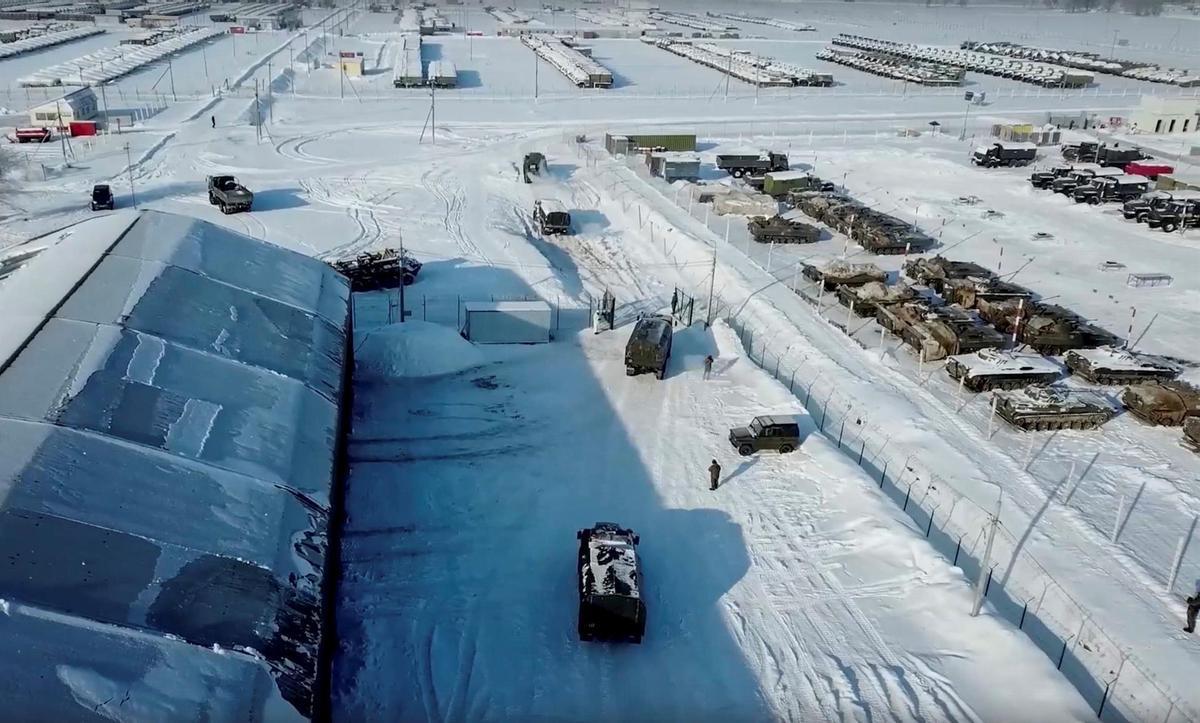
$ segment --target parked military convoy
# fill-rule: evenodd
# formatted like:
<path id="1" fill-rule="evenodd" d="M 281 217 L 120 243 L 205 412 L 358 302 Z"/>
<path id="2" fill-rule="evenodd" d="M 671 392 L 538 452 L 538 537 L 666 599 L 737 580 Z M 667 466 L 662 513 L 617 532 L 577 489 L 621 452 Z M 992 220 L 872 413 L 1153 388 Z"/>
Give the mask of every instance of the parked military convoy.
<path id="1" fill-rule="evenodd" d="M 856 200 L 843 192 L 833 191 L 804 191 L 789 195 L 789 202 L 810 217 L 848 236 L 869 252 L 879 255 L 893 255 L 925 252 L 937 244 L 934 239 L 918 229 L 914 224 L 876 210 Z"/>

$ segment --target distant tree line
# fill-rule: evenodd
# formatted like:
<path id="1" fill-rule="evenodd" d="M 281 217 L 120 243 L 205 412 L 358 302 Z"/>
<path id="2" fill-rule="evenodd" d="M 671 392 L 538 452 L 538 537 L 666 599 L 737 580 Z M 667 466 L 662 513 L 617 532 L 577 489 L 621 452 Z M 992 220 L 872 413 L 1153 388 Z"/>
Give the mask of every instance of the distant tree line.
<path id="1" fill-rule="evenodd" d="M 1063 9 L 1069 12 L 1087 12 L 1098 9 L 1110 12 L 1119 5 L 1127 12 L 1140 16 L 1147 15 L 1160 15 L 1163 10 L 1164 0 L 1043 0 L 1046 7 Z"/>

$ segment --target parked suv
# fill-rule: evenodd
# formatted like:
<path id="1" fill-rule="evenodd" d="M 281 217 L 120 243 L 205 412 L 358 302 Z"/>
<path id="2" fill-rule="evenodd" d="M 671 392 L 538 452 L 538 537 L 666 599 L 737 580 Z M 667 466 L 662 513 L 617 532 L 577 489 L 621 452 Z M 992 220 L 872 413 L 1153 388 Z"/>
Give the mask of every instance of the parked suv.
<path id="1" fill-rule="evenodd" d="M 754 418 L 748 426 L 731 429 L 729 435 L 730 442 L 740 455 L 745 456 L 764 450 L 776 450 L 784 455 L 793 451 L 800 445 L 800 434 L 798 425 L 793 418 L 778 416 L 760 416 Z"/>
<path id="2" fill-rule="evenodd" d="M 114 210 L 115 204 L 113 195 L 110 186 L 103 184 L 96 184 L 92 190 L 90 207 L 92 211 L 103 210 Z"/>
<path id="3" fill-rule="evenodd" d="M 664 379 L 671 351 L 673 330 L 671 318 L 661 316 L 650 316 L 638 320 L 627 344 L 625 355 L 626 375 L 631 376 L 647 372 L 653 372 L 658 380 Z"/>

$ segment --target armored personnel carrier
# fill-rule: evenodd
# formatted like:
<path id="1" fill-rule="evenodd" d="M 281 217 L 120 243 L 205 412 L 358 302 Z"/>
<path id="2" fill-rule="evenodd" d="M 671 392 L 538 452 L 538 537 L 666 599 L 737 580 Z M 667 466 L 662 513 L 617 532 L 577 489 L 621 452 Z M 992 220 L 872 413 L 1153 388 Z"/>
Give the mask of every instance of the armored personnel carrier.
<path id="1" fill-rule="evenodd" d="M 1037 354 L 993 349 L 984 349 L 974 353 L 948 357 L 945 370 L 952 379 L 961 380 L 966 388 L 977 392 L 995 389 L 1018 389 L 1034 384 L 1049 384 L 1062 377 L 1062 369 L 1056 362 Z"/>
<path id="2" fill-rule="evenodd" d="M 1069 350 L 1064 359 L 1067 367 L 1082 378 L 1092 383 L 1110 385 L 1171 380 L 1180 374 L 1180 368 L 1164 359 L 1152 355 L 1140 354 L 1123 349 L 1108 347 L 1101 348 Z"/>
<path id="3" fill-rule="evenodd" d="M 838 259 L 830 262 L 822 267 L 810 264 L 803 264 L 802 273 L 805 277 L 813 281 L 823 281 L 824 287 L 827 291 L 833 291 L 838 285 L 853 286 L 860 286 L 873 281 L 884 283 L 888 274 L 873 263 L 853 263 Z"/>
<path id="4" fill-rule="evenodd" d="M 995 278 L 995 274 L 979 264 L 963 261 L 953 261 L 939 255 L 928 258 L 920 258 L 907 261 L 903 267 L 904 274 L 916 282 L 929 286 L 940 294 L 944 292 L 944 286 L 947 280 L 968 278 L 983 279 Z"/>
<path id="5" fill-rule="evenodd" d="M 1200 390 L 1186 383 L 1175 380 L 1137 384 L 1127 387 L 1121 397 L 1121 401 L 1132 414 L 1153 425 L 1170 426 L 1181 426 L 1188 417 L 1200 416 Z"/>
<path id="6" fill-rule="evenodd" d="M 991 324 L 999 331 L 1006 334 L 1010 334 L 1031 315 L 1034 310 L 1034 304 L 1021 297 L 1014 298 L 1010 297 L 994 299 L 986 298 L 976 300 L 976 308 L 982 319 Z"/>
<path id="7" fill-rule="evenodd" d="M 915 291 L 907 284 L 901 283 L 890 285 L 877 281 L 872 281 L 857 287 L 841 285 L 837 287 L 836 294 L 840 303 L 850 308 L 853 313 L 860 317 L 874 317 L 878 306 L 896 304 L 911 300 L 916 297 Z"/>
<path id="8" fill-rule="evenodd" d="M 984 277 L 969 276 L 964 278 L 947 279 L 943 286 L 942 294 L 948 303 L 958 304 L 967 308 L 978 308 L 982 301 L 1016 300 L 1025 299 L 1027 305 L 1035 294 L 1030 290 L 1016 284 L 990 276 Z"/>
<path id="9" fill-rule="evenodd" d="M 860 225 L 856 223 L 851 228 L 850 236 L 866 250 L 877 255 L 897 255 L 907 253 L 923 253 L 936 245 L 936 240 L 911 226 L 898 226 L 893 224 L 881 225 Z"/>
<path id="10" fill-rule="evenodd" d="M 1200 453 L 1200 417 L 1189 417 L 1184 420 L 1183 429 L 1183 438 L 1180 440 L 1183 445 L 1196 452 Z"/>
<path id="11" fill-rule="evenodd" d="M 1031 386 L 1021 390 L 995 392 L 997 414 L 1007 422 L 1020 429 L 1028 431 L 1071 429 L 1093 429 L 1107 422 L 1115 416 L 1116 410 L 1104 399 L 1094 394 L 1053 387 Z"/>
<path id="12" fill-rule="evenodd" d="M 1061 354 L 1070 349 L 1093 348 L 1104 346 L 1118 346 L 1122 344 L 1122 339 L 1060 306 L 1037 303 L 1019 330 L 1019 339 L 1042 354 Z"/>
<path id="13" fill-rule="evenodd" d="M 760 216 L 751 218 L 747 224 L 749 232 L 755 241 L 761 243 L 814 243 L 819 240 L 820 230 L 813 226 L 781 217 L 777 215 L 770 218 Z"/>
<path id="14" fill-rule="evenodd" d="M 402 284 L 406 286 L 413 284 L 422 267 L 421 263 L 408 254 L 393 248 L 386 248 L 379 251 L 359 254 L 355 257 L 331 261 L 330 265 L 349 279 L 352 291 L 370 291 L 398 287 Z"/>
<path id="15" fill-rule="evenodd" d="M 636 547 L 640 541 L 638 535 L 611 522 L 598 522 L 594 526 L 577 531 L 579 546 L 577 566 L 579 591 L 578 635 L 582 641 L 602 640 L 640 643 L 645 633 L 646 621 L 646 606 L 641 594 L 642 575 Z"/>

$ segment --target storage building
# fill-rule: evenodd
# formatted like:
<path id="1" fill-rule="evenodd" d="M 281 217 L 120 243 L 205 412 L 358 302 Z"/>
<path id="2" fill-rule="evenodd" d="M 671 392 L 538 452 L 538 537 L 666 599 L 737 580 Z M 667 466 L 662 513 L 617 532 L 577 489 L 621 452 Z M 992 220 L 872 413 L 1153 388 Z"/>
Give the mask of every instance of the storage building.
<path id="1" fill-rule="evenodd" d="M 349 77 L 362 77 L 364 70 L 364 59 L 361 54 L 351 53 L 341 53 L 338 59 L 339 71 Z"/>
<path id="2" fill-rule="evenodd" d="M 30 125 L 34 127 L 56 127 L 67 128 L 72 121 L 92 120 L 97 114 L 98 108 L 96 95 L 90 87 L 83 87 L 55 100 L 47 101 L 32 107 L 29 111 Z"/>
<path id="3" fill-rule="evenodd" d="M 346 411 L 350 325 L 348 282 L 320 261 L 196 219 L 154 211 L 122 211 L 79 223 L 29 243 L 46 248 L 9 274 L 0 292 L 0 501 L 0 647 L 5 709 L 43 720 L 97 720 L 102 709 L 145 720 L 263 721 L 313 716 L 320 640 L 326 633 L 323 590 L 332 518 L 339 443 Z"/>
<path id="4" fill-rule="evenodd" d="M 695 181 L 699 179 L 701 161 L 698 155 L 691 153 L 657 152 L 646 155 L 647 165 L 653 175 L 658 176 L 669 182 L 680 180 Z"/>
<path id="5" fill-rule="evenodd" d="M 1132 114 L 1130 128 L 1138 132 L 1158 134 L 1179 132 L 1184 133 L 1200 129 L 1200 97 L 1165 97 L 1144 95 L 1138 108 Z"/>
<path id="6" fill-rule="evenodd" d="M 492 344 L 522 344 L 545 343 L 551 342 L 552 322 L 552 309 L 545 301 L 505 301 L 501 302 L 464 302 L 460 332 L 463 337 L 475 343 Z"/>

